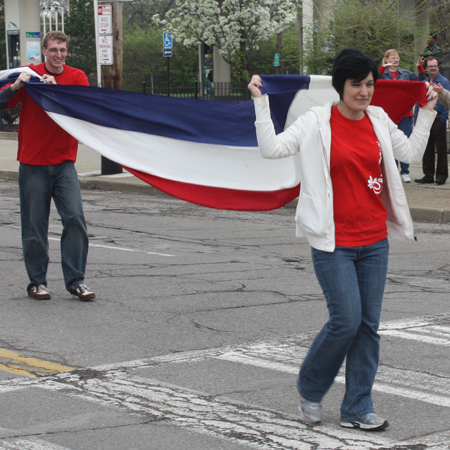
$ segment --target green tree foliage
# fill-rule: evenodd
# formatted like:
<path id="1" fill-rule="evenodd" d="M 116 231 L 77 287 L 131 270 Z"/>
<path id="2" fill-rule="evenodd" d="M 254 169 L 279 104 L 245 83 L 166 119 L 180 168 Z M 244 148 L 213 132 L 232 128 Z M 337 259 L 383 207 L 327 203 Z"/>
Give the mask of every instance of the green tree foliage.
<path id="1" fill-rule="evenodd" d="M 125 2 L 123 6 L 124 17 L 130 25 L 137 25 L 145 30 L 152 21 L 153 15 L 158 14 L 164 17 L 167 12 L 172 6 L 176 0 L 135 0 L 131 2 Z"/>
<path id="2" fill-rule="evenodd" d="M 152 81 L 154 86 L 159 88 L 167 86 L 168 81 L 167 58 L 163 57 L 163 35 L 161 30 L 153 25 L 143 28 L 137 24 L 131 26 L 127 24 L 124 28 L 123 37 L 123 87 L 127 90 L 138 91 L 142 90 L 142 83 L 145 82 L 147 86 L 147 92 L 151 92 Z M 173 49 L 173 55 L 170 59 L 170 68 L 171 86 L 192 87 L 198 76 L 198 48 L 188 48 L 175 43 Z"/>
<path id="3" fill-rule="evenodd" d="M 386 50 L 393 48 L 398 50 L 402 60 L 402 68 L 414 69 L 416 57 L 413 46 L 413 39 L 411 29 L 411 22 L 405 17 L 398 16 L 398 0 L 343 0 L 334 4 L 329 13 L 312 33 L 313 39 L 308 45 L 304 63 L 308 68 L 309 73 L 316 74 L 330 74 L 334 58 L 342 49 L 350 47 L 359 49 L 373 58 L 379 64 Z"/>
<path id="4" fill-rule="evenodd" d="M 176 41 L 188 46 L 201 43 L 217 47 L 222 57 L 234 69 L 234 75 L 243 84 L 247 84 L 249 77 L 249 53 L 257 49 L 257 42 L 262 42 L 271 38 L 274 34 L 282 32 L 296 20 L 297 2 L 293 0 L 289 1 L 283 0 L 175 0 L 173 5 L 163 18 L 160 14 L 154 15 L 154 21 L 164 29 L 172 33 Z"/>
<path id="5" fill-rule="evenodd" d="M 448 49 L 450 46 L 450 0 L 440 0 L 434 1 L 430 13 L 430 29 L 427 31 L 438 33 L 437 45 L 443 49 Z"/>
<path id="6" fill-rule="evenodd" d="M 134 91 L 141 91 L 145 82 L 147 92 L 152 92 L 152 84 L 157 93 L 168 86 L 168 58 L 163 57 L 163 39 L 162 30 L 154 25 L 152 19 L 154 14 L 164 15 L 174 0 L 134 0 L 136 1 L 123 3 L 123 89 Z M 198 78 L 198 48 L 188 48 L 180 44 L 174 43 L 173 56 L 169 58 L 171 86 L 182 87 L 191 87 Z"/>
<path id="7" fill-rule="evenodd" d="M 266 41 L 261 41 L 257 42 L 257 49 L 253 49 L 249 52 L 248 63 L 248 71 L 250 75 L 255 74 L 276 74 L 276 69 L 274 66 L 274 56 L 277 51 L 276 40 L 276 34 Z M 298 24 L 294 24 L 282 33 L 282 46 L 281 69 L 282 74 L 299 74 L 299 33 Z"/>
<path id="8" fill-rule="evenodd" d="M 70 15 L 67 21 L 65 31 L 70 38 L 69 47 L 69 54 L 66 60 L 67 64 L 82 70 L 87 74 L 90 80 L 91 84 L 95 84 L 96 70 L 95 26 L 94 23 L 94 4 L 93 0 L 70 0 Z"/>

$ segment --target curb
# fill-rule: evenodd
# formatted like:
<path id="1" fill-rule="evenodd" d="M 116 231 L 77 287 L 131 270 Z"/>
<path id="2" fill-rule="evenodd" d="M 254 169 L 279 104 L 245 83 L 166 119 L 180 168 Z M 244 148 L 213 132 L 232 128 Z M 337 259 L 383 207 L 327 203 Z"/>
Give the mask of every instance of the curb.
<path id="1" fill-rule="evenodd" d="M 107 180 L 91 179 L 84 177 L 80 177 L 79 180 L 81 189 L 90 190 L 119 191 L 162 196 L 175 198 L 149 185 L 144 185 L 119 182 Z M 416 220 L 441 223 L 450 223 L 450 210 L 440 209 L 433 209 L 410 207 L 411 219 Z M 0 180 L 7 181 L 18 181 L 18 172 L 0 171 Z M 297 200 L 293 200 L 282 208 L 297 208 Z"/>
<path id="2" fill-rule="evenodd" d="M 16 132 L 14 132 L 0 131 L 0 139 L 13 140 L 17 140 L 18 138 L 18 133 Z"/>

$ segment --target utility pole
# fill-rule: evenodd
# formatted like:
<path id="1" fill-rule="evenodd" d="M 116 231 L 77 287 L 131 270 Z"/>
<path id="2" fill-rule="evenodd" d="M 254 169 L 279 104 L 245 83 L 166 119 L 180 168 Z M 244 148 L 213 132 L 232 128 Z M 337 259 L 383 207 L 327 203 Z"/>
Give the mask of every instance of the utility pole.
<path id="1" fill-rule="evenodd" d="M 109 3 L 112 7 L 112 30 L 113 52 L 113 63 L 110 65 L 101 65 L 101 84 L 102 88 L 122 90 L 122 74 L 123 70 L 122 47 L 122 2 L 118 1 L 113 1 Z M 122 173 L 122 167 L 118 164 L 102 156 L 101 159 L 101 174 L 106 175 Z M 103 5 L 108 4 L 102 2 Z"/>
<path id="2" fill-rule="evenodd" d="M 279 66 L 276 66 L 276 74 L 278 75 L 283 74 L 283 63 L 282 44 L 282 39 L 283 33 L 281 32 L 277 34 L 276 49 L 276 53 L 279 54 L 280 63 Z"/>
<path id="3" fill-rule="evenodd" d="M 122 90 L 122 84 L 123 60 L 122 56 L 123 50 L 122 39 L 123 35 L 122 28 L 122 2 L 115 1 L 111 2 L 112 10 L 112 26 L 113 48 L 113 65 L 102 65 L 101 69 L 102 75 L 102 87 L 106 88 Z"/>

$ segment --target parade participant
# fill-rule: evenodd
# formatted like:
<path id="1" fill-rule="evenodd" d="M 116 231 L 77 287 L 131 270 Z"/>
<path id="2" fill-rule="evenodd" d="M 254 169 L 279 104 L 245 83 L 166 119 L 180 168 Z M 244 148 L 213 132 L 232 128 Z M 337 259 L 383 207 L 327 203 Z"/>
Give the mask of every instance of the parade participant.
<path id="1" fill-rule="evenodd" d="M 420 109 L 417 123 L 409 139 L 393 123 L 383 109 L 370 105 L 379 71 L 372 60 L 361 52 L 346 49 L 336 58 L 332 74 L 332 83 L 341 100 L 322 107 L 315 107 L 300 117 L 282 133 L 276 135 L 270 112 L 269 96 L 261 94 L 262 80 L 255 74 L 248 86 L 253 95 L 256 115 L 255 124 L 259 148 L 264 158 L 282 158 L 297 154 L 301 181 L 300 193 L 296 215 L 297 236 L 307 238 L 312 248 L 313 265 L 327 302 L 330 318 L 313 342 L 301 367 L 298 382 L 300 397 L 299 408 L 305 420 L 313 424 L 322 421 L 322 400 L 332 384 L 341 366 L 346 358 L 346 391 L 341 407 L 340 426 L 370 430 L 380 430 L 388 427 L 388 421 L 375 412 L 371 393 L 379 362 L 379 337 L 378 330 L 387 274 L 389 246 L 387 235 L 414 239 L 412 221 L 395 159 L 411 163 L 420 161 L 436 113 L 433 109 L 438 95 L 430 87 L 428 91 L 429 103 Z"/>
<path id="2" fill-rule="evenodd" d="M 51 199 L 53 199 L 62 222 L 63 229 L 61 239 L 61 261 L 66 289 L 82 301 L 92 300 L 96 296 L 84 283 L 88 246 L 88 238 L 78 178 L 74 164 L 77 156 L 78 142 L 55 123 L 34 101 L 22 86 L 9 102 L 8 107 L 13 107 L 21 102 L 18 137 L 19 145 L 18 151 L 20 200 L 23 255 L 29 279 L 27 290 L 29 296 L 38 300 L 51 299 L 51 294 L 47 287 L 47 272 L 49 260 L 48 243 L 48 230 Z M 46 59 L 43 64 L 28 66 L 46 81 L 57 84 L 78 85 L 89 86 L 87 77 L 81 70 L 65 65 L 68 48 L 68 37 L 61 31 L 51 31 L 44 38 L 42 51 Z M 19 83 L 26 81 L 21 74 Z M 19 86 L 14 83 L 11 89 Z"/>

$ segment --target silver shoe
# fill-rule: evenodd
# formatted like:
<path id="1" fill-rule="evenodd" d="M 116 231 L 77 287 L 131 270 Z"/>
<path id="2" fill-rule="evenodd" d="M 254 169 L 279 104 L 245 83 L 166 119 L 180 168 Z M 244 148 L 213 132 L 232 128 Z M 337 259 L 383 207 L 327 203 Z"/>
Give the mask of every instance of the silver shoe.
<path id="1" fill-rule="evenodd" d="M 312 424 L 317 424 L 321 422 L 323 414 L 322 413 L 322 408 L 320 403 L 311 402 L 300 396 L 300 400 L 298 408 L 301 414 L 306 421 Z"/>
<path id="2" fill-rule="evenodd" d="M 387 420 L 379 416 L 375 413 L 368 413 L 363 418 L 356 420 L 352 421 L 342 420 L 341 418 L 340 424 L 342 427 L 351 428 L 359 428 L 363 430 L 375 431 L 376 430 L 382 430 L 390 426 Z"/>

